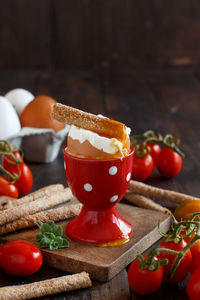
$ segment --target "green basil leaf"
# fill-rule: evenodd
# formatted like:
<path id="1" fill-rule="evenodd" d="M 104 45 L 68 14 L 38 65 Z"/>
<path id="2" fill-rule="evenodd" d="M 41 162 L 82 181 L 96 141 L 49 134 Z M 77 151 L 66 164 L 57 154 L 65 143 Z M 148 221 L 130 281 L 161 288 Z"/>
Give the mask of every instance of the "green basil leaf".
<path id="1" fill-rule="evenodd" d="M 69 247 L 69 243 L 66 238 L 63 238 L 62 247 L 61 245 L 62 248 Z"/>
<path id="2" fill-rule="evenodd" d="M 55 235 L 51 232 L 45 232 L 43 235 L 46 237 L 51 240 L 55 239 Z"/>
<path id="3" fill-rule="evenodd" d="M 63 238 L 61 236 L 57 236 L 54 240 L 54 242 L 58 243 L 60 246 L 61 246 L 63 242 Z"/>
<path id="4" fill-rule="evenodd" d="M 60 226 L 56 226 L 52 229 L 54 230 L 52 231 L 55 235 L 56 236 L 62 236 L 63 232 L 62 231 L 62 227 Z"/>
<path id="5" fill-rule="evenodd" d="M 43 248 L 48 248 L 51 250 L 55 250 L 61 248 L 68 247 L 69 245 L 68 241 L 67 241 L 63 235 L 63 230 L 61 226 L 56 226 L 54 222 L 53 221 L 49 221 L 45 223 L 43 223 L 40 221 L 35 222 L 40 229 L 40 234 L 39 232 L 36 236 L 36 241 L 39 242 L 40 242 L 40 247 Z"/>
<path id="6" fill-rule="evenodd" d="M 42 233 L 38 233 L 36 236 L 36 241 L 38 242 L 43 238 L 43 234 Z"/>
<path id="7" fill-rule="evenodd" d="M 50 242 L 48 241 L 44 238 L 40 241 L 40 247 L 43 248 L 48 248 Z"/>

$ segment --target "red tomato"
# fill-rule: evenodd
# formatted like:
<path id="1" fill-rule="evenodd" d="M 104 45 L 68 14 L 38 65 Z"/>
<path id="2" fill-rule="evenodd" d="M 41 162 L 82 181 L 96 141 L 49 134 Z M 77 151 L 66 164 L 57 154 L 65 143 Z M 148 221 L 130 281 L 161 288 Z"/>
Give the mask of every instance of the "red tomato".
<path id="1" fill-rule="evenodd" d="M 192 255 L 193 258 L 197 256 L 199 253 L 200 255 L 200 240 L 197 240 L 190 248 Z"/>
<path id="2" fill-rule="evenodd" d="M 9 183 L 9 181 L 8 181 L 4 178 L 0 176 L 0 196 L 8 196 L 14 198 L 18 198 L 18 190 L 15 185 Z"/>
<path id="3" fill-rule="evenodd" d="M 190 248 L 190 249 L 192 256 L 192 260 L 194 260 L 194 258 L 200 254 L 200 240 L 197 240 Z M 195 233 L 192 233 L 191 237 L 184 238 L 184 239 L 188 244 L 195 235 Z M 182 235 L 186 234 L 183 231 Z M 200 266 L 200 263 L 199 264 Z"/>
<path id="4" fill-rule="evenodd" d="M 18 166 L 10 164 L 8 160 L 13 161 L 13 159 L 12 158 L 8 156 L 4 156 L 3 163 L 4 168 L 10 172 L 10 173 L 14 173 L 19 174 L 19 170 L 20 168 L 21 175 L 17 181 L 13 184 L 18 188 L 20 196 L 21 195 L 26 195 L 31 190 L 33 182 L 33 177 L 31 171 L 27 165 L 27 164 L 24 163 L 20 154 L 18 153 L 20 152 L 13 152 L 13 153 L 16 157 L 17 158 L 22 160 L 22 161 Z"/>
<path id="5" fill-rule="evenodd" d="M 136 259 L 131 265 L 128 271 L 128 279 L 129 285 L 133 291 L 134 291 L 139 294 L 144 295 L 150 294 L 156 291 L 160 286 L 162 282 L 163 278 L 163 266 L 159 267 L 157 271 L 151 271 L 147 269 L 140 269 L 139 267 L 139 263 L 140 263 L 139 259 Z M 143 256 L 146 257 L 146 255 Z"/>
<path id="6" fill-rule="evenodd" d="M 0 266 L 3 270 L 5 272 L 11 275 L 18 276 L 27 276 L 31 275 L 40 269 L 41 265 L 42 265 L 43 259 L 41 252 L 36 246 L 28 242 L 21 240 L 14 240 L 6 243 L 2 246 L 0 248 Z"/>
<path id="7" fill-rule="evenodd" d="M 183 281 L 187 276 L 191 269 L 192 265 L 192 255 L 190 249 L 185 253 L 185 254 L 181 261 L 180 262 L 173 276 L 169 281 L 175 283 Z M 164 267 L 164 276 L 167 281 L 167 277 L 171 270 L 171 268 L 176 257 L 176 255 L 174 254 L 169 253 L 165 252 L 161 252 L 159 255 L 159 259 L 163 259 L 167 258 L 169 260 L 168 264 Z M 168 242 L 167 242 L 163 240 L 160 245 L 161 248 L 166 248 L 178 251 L 182 250 L 187 244 L 185 240 L 182 240 L 181 243 L 177 244 L 172 241 Z"/>
<path id="8" fill-rule="evenodd" d="M 158 144 L 154 143 L 147 142 L 146 145 L 150 147 L 151 151 L 150 153 L 153 158 L 155 165 L 157 164 L 157 160 L 159 153 L 160 155 L 161 150 L 160 146 Z"/>
<path id="9" fill-rule="evenodd" d="M 196 270 L 199 266 L 200 268 L 200 251 L 199 253 L 195 255 L 192 259 L 192 271 L 193 273 L 195 269 Z"/>
<path id="10" fill-rule="evenodd" d="M 134 180 L 143 181 L 147 179 L 153 171 L 154 167 L 154 162 L 152 156 L 149 154 L 145 155 L 147 156 L 142 157 L 138 157 L 135 155 L 133 155 L 133 162 L 132 177 Z"/>
<path id="11" fill-rule="evenodd" d="M 178 153 L 171 149 L 167 147 L 164 147 L 158 156 L 157 161 L 157 167 L 161 175 L 167 178 L 171 178 L 177 175 L 180 171 L 182 167 L 182 158 Z"/>
<path id="12" fill-rule="evenodd" d="M 186 290 L 189 300 L 199 300 L 200 298 L 200 265 L 191 275 L 187 283 Z"/>

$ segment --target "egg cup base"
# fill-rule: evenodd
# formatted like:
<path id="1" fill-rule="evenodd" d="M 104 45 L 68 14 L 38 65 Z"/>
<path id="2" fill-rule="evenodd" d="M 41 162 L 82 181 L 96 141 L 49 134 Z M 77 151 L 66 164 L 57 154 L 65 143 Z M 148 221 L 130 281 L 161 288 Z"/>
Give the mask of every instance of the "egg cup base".
<path id="1" fill-rule="evenodd" d="M 96 211 L 88 209 L 87 207 L 83 206 L 81 211 L 79 215 L 74 219 L 68 223 L 66 227 L 66 231 L 69 237 L 79 242 L 90 244 L 97 244 L 95 245 L 105 244 L 127 239 L 128 240 L 133 231 L 133 227 L 131 223 L 126 220 L 122 217 L 120 215 L 117 209 L 116 205 L 115 205 L 109 209 Z"/>

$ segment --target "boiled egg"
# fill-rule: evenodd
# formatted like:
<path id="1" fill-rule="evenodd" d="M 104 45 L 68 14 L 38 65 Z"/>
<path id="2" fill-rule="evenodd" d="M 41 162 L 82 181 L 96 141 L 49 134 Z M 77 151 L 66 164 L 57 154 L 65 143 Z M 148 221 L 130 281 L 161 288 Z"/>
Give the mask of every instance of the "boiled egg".
<path id="1" fill-rule="evenodd" d="M 126 141 L 124 145 L 119 141 L 115 138 L 109 138 L 101 136 L 91 131 L 76 127 L 76 126 L 72 125 L 69 132 L 67 140 L 67 152 L 75 156 L 97 159 L 109 159 L 113 158 L 127 156 L 130 151 L 130 140 L 128 136 Z"/>
<path id="2" fill-rule="evenodd" d="M 10 91 L 5 95 L 5 99 L 6 97 L 11 103 L 14 107 L 18 114 L 20 116 L 25 107 L 27 106 L 29 102 L 30 102 L 34 99 L 34 95 L 28 91 L 24 89 L 20 88 L 18 88 Z"/>
<path id="3" fill-rule="evenodd" d="M 12 136 L 16 134 L 20 131 L 21 127 L 19 118 L 14 108 L 10 102 L 9 101 L 9 100 L 4 97 L 0 96 L 0 139 L 7 139 Z"/>

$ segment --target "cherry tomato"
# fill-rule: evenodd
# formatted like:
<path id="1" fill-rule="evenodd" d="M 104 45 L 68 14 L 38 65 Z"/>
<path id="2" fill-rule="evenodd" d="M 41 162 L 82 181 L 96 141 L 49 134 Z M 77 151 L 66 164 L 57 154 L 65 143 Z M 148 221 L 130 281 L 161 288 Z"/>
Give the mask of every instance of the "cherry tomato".
<path id="1" fill-rule="evenodd" d="M 192 265 L 192 255 L 190 249 L 185 253 L 185 254 L 181 261 L 180 262 L 173 276 L 170 280 L 166 279 L 171 270 L 171 268 L 173 264 L 176 257 L 176 255 L 171 253 L 163 252 L 159 253 L 159 258 L 163 259 L 166 258 L 170 261 L 168 263 L 164 268 L 164 276 L 166 280 L 175 283 L 183 281 L 187 276 L 191 269 Z M 182 240 L 181 243 L 177 244 L 173 242 L 174 241 L 167 242 L 163 240 L 160 245 L 161 248 L 166 248 L 178 251 L 182 250 L 187 244 L 185 240 Z"/>
<path id="2" fill-rule="evenodd" d="M 189 300 L 199 300 L 200 298 L 200 265 L 191 275 L 187 283 L 186 290 Z"/>
<path id="3" fill-rule="evenodd" d="M 43 259 L 41 252 L 36 246 L 26 241 L 20 240 L 14 240 L 6 243 L 2 246 L 0 248 L 0 266 L 3 270 L 5 272 L 11 275 L 18 276 L 28 276 L 33 274 L 40 269 L 41 265 L 42 265 Z"/>
<path id="4" fill-rule="evenodd" d="M 200 251 L 199 253 L 195 255 L 192 259 L 192 268 L 191 272 L 193 273 L 195 269 L 196 270 L 199 266 L 200 268 Z"/>
<path id="5" fill-rule="evenodd" d="M 158 144 L 154 143 L 147 142 L 146 145 L 150 147 L 151 151 L 150 153 L 153 158 L 155 165 L 157 164 L 157 160 L 159 153 L 160 155 L 161 150 L 160 146 Z"/>
<path id="6" fill-rule="evenodd" d="M 153 171 L 154 167 L 154 162 L 152 156 L 149 154 L 145 155 L 147 156 L 142 157 L 138 157 L 135 155 L 133 155 L 133 162 L 132 177 L 134 180 L 143 181 L 147 179 Z"/>
<path id="7" fill-rule="evenodd" d="M 14 198 L 18 198 L 18 190 L 15 185 L 9 183 L 9 181 L 8 181 L 4 178 L 0 176 L 0 196 L 8 196 Z"/>
<path id="8" fill-rule="evenodd" d="M 21 155 L 20 156 L 19 152 L 13 152 L 13 153 L 16 157 L 17 158 L 22 160 L 22 161 L 18 166 L 10 164 L 9 161 L 14 161 L 11 157 L 7 156 L 4 156 L 3 163 L 4 168 L 10 172 L 10 173 L 14 173 L 18 174 L 21 172 L 19 179 L 13 184 L 18 188 L 20 196 L 21 195 L 26 195 L 31 190 L 33 182 L 33 177 L 31 171 L 27 165 L 27 164 L 23 162 Z M 20 172 L 19 170 L 20 168 Z"/>
<path id="9" fill-rule="evenodd" d="M 192 255 L 193 259 L 194 258 L 198 255 L 200 254 L 200 240 L 197 240 L 190 248 Z"/>
<path id="10" fill-rule="evenodd" d="M 182 157 L 176 152 L 170 148 L 166 147 L 164 147 L 158 156 L 157 161 L 157 167 L 161 175 L 167 178 L 171 178 L 175 176 L 181 171 L 182 165 Z"/>
<path id="11" fill-rule="evenodd" d="M 140 269 L 139 267 L 139 263 L 140 263 L 139 259 L 136 259 L 131 265 L 128 271 L 128 279 L 129 285 L 133 291 L 134 291 L 139 294 L 144 295 L 150 294 L 156 291 L 160 286 L 162 282 L 163 278 L 163 268 L 164 267 L 160 266 L 157 271 L 151 271 L 147 269 Z M 144 257 L 146 256 L 145 254 Z"/>
<path id="12" fill-rule="evenodd" d="M 188 200 L 188 201 L 181 203 L 175 210 L 174 215 L 175 217 L 178 221 L 183 220 L 188 220 L 193 213 L 195 213 L 200 212 L 200 200 Z"/>
<path id="13" fill-rule="evenodd" d="M 199 255 L 200 253 L 200 240 L 197 240 L 190 248 L 190 249 L 192 256 L 192 260 L 193 262 L 194 260 L 195 258 L 195 257 Z M 184 238 L 184 240 L 187 242 L 185 243 L 189 243 L 193 238 L 195 235 L 195 233 L 192 233 L 191 237 Z M 183 235 L 186 233 L 182 232 Z M 192 262 L 192 266 L 193 264 L 194 263 Z M 200 266 L 200 263 L 199 264 Z"/>

